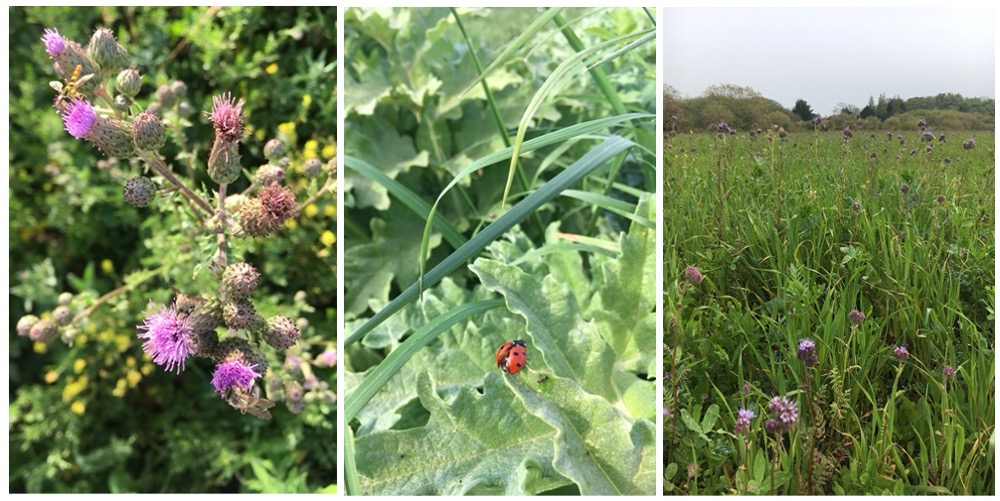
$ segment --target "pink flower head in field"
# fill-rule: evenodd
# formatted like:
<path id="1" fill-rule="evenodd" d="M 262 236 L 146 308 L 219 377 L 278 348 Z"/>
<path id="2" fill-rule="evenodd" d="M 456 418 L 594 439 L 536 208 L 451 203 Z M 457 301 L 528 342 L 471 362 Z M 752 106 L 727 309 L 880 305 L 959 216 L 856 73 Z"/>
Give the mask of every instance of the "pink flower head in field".
<path id="1" fill-rule="evenodd" d="M 690 266 L 685 269 L 684 274 L 686 280 L 692 284 L 697 285 L 702 282 L 704 277 L 698 268 L 694 266 Z"/>
<path id="2" fill-rule="evenodd" d="M 854 308 L 848 315 L 849 320 L 856 326 L 860 325 L 864 321 L 866 317 L 865 317 L 864 313 Z"/>
<path id="3" fill-rule="evenodd" d="M 895 347 L 893 351 L 893 355 L 896 359 L 901 360 L 907 360 L 910 355 L 905 345 L 901 345 Z"/>
<path id="4" fill-rule="evenodd" d="M 952 366 L 948 365 L 943 368 L 943 373 L 946 381 L 950 381 L 954 379 L 956 375 L 955 369 Z"/>
<path id="5" fill-rule="evenodd" d="M 755 414 L 752 410 L 740 409 L 734 427 L 734 432 L 738 434 L 748 434 L 750 425 L 752 419 L 755 418 Z"/>
<path id="6" fill-rule="evenodd" d="M 811 340 L 805 339 L 800 341 L 797 352 L 797 358 L 801 360 L 807 368 L 815 366 L 818 362 L 818 357 L 815 348 L 815 343 Z"/>

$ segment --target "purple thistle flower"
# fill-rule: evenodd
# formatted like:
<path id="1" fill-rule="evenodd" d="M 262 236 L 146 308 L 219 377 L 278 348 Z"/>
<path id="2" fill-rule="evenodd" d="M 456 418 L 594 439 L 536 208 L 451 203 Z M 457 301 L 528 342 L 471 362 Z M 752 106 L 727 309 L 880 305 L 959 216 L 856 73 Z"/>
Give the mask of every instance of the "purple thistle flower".
<path id="1" fill-rule="evenodd" d="M 952 366 L 948 365 L 943 368 L 943 373 L 945 377 L 946 381 L 950 381 L 954 379 L 956 375 L 955 369 Z"/>
<path id="2" fill-rule="evenodd" d="M 690 266 L 685 269 L 684 274 L 686 280 L 691 283 L 696 285 L 700 284 L 703 280 L 703 276 L 698 268 L 694 266 Z"/>
<path id="3" fill-rule="evenodd" d="M 934 140 L 934 134 L 930 131 L 924 131 L 921 135 L 921 141 L 925 142 L 929 142 Z"/>
<path id="4" fill-rule="evenodd" d="M 919 126 L 922 130 L 925 126 L 926 128 L 927 123 L 925 119 L 922 118 L 917 121 L 918 128 Z"/>
<path id="5" fill-rule="evenodd" d="M 848 315 L 849 320 L 856 326 L 860 325 L 864 321 L 866 317 L 865 317 L 864 313 L 854 308 Z"/>
<path id="6" fill-rule="evenodd" d="M 172 308 L 162 307 L 159 313 L 147 314 L 144 323 L 136 327 L 147 332 L 139 333 L 138 337 L 146 340 L 143 344 L 143 349 L 157 365 L 164 365 L 166 371 L 171 371 L 176 367 L 178 374 L 184 367 L 184 363 L 191 350 L 187 336 L 192 335 L 192 329 L 186 320 L 188 316 L 181 320 L 176 310 Z"/>
<path id="7" fill-rule="evenodd" d="M 47 29 L 44 30 L 42 40 L 45 46 L 47 52 L 53 59 L 60 55 L 66 48 L 66 42 L 56 29 Z"/>
<path id="8" fill-rule="evenodd" d="M 905 194 L 909 193 L 910 190 L 910 186 L 906 183 L 904 183 L 901 187 L 901 193 Z"/>
<path id="9" fill-rule="evenodd" d="M 666 417 L 670 415 L 670 413 L 669 408 L 665 407 L 664 407 L 662 411 L 663 416 Z"/>
<path id="10" fill-rule="evenodd" d="M 815 350 L 815 343 L 811 340 L 805 339 L 800 341 L 797 353 L 797 358 L 801 360 L 807 368 L 818 364 L 818 357 Z"/>
<path id="11" fill-rule="evenodd" d="M 765 420 L 764 426 L 766 431 L 770 434 L 777 435 L 785 431 L 782 425 L 781 421 L 772 418 Z"/>
<path id="12" fill-rule="evenodd" d="M 853 132 L 849 126 L 843 130 L 843 133 L 845 137 L 849 138 L 853 137 Z"/>
<path id="13" fill-rule="evenodd" d="M 893 356 L 899 360 L 904 360 L 908 359 L 910 355 L 904 344 L 894 348 L 893 352 Z"/>
<path id="14" fill-rule="evenodd" d="M 245 389 L 253 385 L 255 379 L 261 376 L 260 372 L 255 371 L 256 365 L 249 365 L 242 361 L 235 359 L 229 359 L 218 363 L 212 379 L 212 383 L 218 393 L 223 394 L 228 387 L 237 386 Z"/>
<path id="15" fill-rule="evenodd" d="M 975 149 L 976 145 L 974 138 L 969 138 L 967 141 L 963 142 L 963 149 L 968 150 Z"/>
<path id="16" fill-rule="evenodd" d="M 748 434 L 750 425 L 752 419 L 755 418 L 755 414 L 752 410 L 740 409 L 734 427 L 734 432 L 738 434 Z"/>
<path id="17" fill-rule="evenodd" d="M 943 133 L 942 133 L 939 138 L 939 142 L 945 142 L 946 140 L 946 135 Z"/>
<path id="18" fill-rule="evenodd" d="M 62 116 L 66 130 L 72 135 L 77 138 L 85 138 L 93 129 L 98 117 L 92 106 L 88 101 L 80 99 L 73 99 L 66 108 Z"/>
<path id="19" fill-rule="evenodd" d="M 820 124 L 822 119 L 821 118 L 820 116 L 816 116 L 812 118 L 812 122 L 814 125 L 818 125 Z"/>

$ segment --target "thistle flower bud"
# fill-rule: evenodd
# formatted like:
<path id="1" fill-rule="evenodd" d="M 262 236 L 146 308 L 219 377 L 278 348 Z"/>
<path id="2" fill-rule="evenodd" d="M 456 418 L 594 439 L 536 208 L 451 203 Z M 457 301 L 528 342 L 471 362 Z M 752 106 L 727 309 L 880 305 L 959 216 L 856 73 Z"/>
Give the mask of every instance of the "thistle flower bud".
<path id="1" fill-rule="evenodd" d="M 266 159 L 270 161 L 274 161 L 282 157 L 286 154 L 286 148 L 284 143 L 280 140 L 275 138 L 270 140 L 265 144 L 263 153 Z"/>
<path id="2" fill-rule="evenodd" d="M 170 89 L 177 97 L 181 97 L 185 96 L 187 91 L 187 87 L 186 83 L 180 80 L 175 80 L 170 83 Z"/>
<path id="3" fill-rule="evenodd" d="M 322 162 L 317 158 L 311 158 L 304 162 L 302 170 L 304 175 L 309 178 L 313 178 L 317 177 L 321 173 L 323 166 Z"/>
<path id="4" fill-rule="evenodd" d="M 132 178 L 127 181 L 123 190 L 123 196 L 126 202 L 137 208 L 142 208 L 146 207 L 154 200 L 156 193 L 156 184 L 150 179 L 141 175 Z"/>
<path id="5" fill-rule="evenodd" d="M 255 175 L 255 180 L 258 184 L 265 185 L 277 183 L 281 183 L 284 179 L 285 171 L 281 166 L 269 163 L 262 166 L 258 169 Z"/>
<path id="6" fill-rule="evenodd" d="M 118 92 L 130 98 L 134 98 L 138 94 L 141 89 L 141 76 L 137 70 L 133 68 L 126 68 L 119 73 L 116 79 L 116 88 Z"/>
<path id="7" fill-rule="evenodd" d="M 264 332 L 264 339 L 270 345 L 278 349 L 287 349 L 296 343 L 301 334 L 294 322 L 290 318 L 283 316 L 276 316 L 267 320 Z"/>
<path id="8" fill-rule="evenodd" d="M 67 305 L 71 302 L 73 298 L 73 294 L 68 292 L 62 292 L 58 297 L 58 304 L 63 306 Z"/>
<path id="9" fill-rule="evenodd" d="M 38 321 L 30 328 L 28 336 L 32 341 L 39 342 L 47 344 L 53 340 L 58 336 L 58 328 L 55 322 L 50 319 L 42 319 Z"/>
<path id="10" fill-rule="evenodd" d="M 241 173 L 240 158 L 238 151 L 238 143 L 226 141 L 220 137 L 216 137 L 208 161 L 208 174 L 213 181 L 220 184 L 226 184 L 231 183 L 238 179 Z"/>
<path id="11" fill-rule="evenodd" d="M 177 110 L 179 115 L 183 117 L 187 117 L 191 115 L 194 111 L 193 106 L 189 102 L 185 100 L 180 103 Z"/>
<path id="12" fill-rule="evenodd" d="M 125 114 L 129 109 L 134 102 L 131 98 L 123 94 L 118 94 L 114 96 L 113 106 L 114 110 L 119 113 Z"/>
<path id="13" fill-rule="evenodd" d="M 256 329 L 262 322 L 261 318 L 250 301 L 246 299 L 240 299 L 232 302 L 225 303 L 222 308 L 224 320 L 229 327 L 236 329 Z"/>
<path id="14" fill-rule="evenodd" d="M 158 116 L 149 112 L 142 112 L 134 118 L 132 130 L 135 146 L 142 150 L 151 151 L 155 151 L 164 145 L 166 138 L 166 132 L 163 124 Z"/>
<path id="15" fill-rule="evenodd" d="M 87 48 L 87 52 L 91 59 L 99 65 L 106 75 L 114 74 L 120 70 L 128 64 L 128 55 L 124 48 L 118 43 L 110 30 L 106 28 L 100 28 L 94 32 L 90 40 Z"/>
<path id="16" fill-rule="evenodd" d="M 223 273 L 221 284 L 221 292 L 224 297 L 234 299 L 240 299 L 245 298 L 251 294 L 257 288 L 260 275 L 259 271 L 255 267 L 248 263 L 244 262 L 239 262 L 227 266 Z"/>
<path id="17" fill-rule="evenodd" d="M 28 314 L 24 316 L 19 319 L 16 326 L 16 330 L 18 335 L 24 337 L 28 337 L 31 330 L 36 323 L 39 322 L 39 318 L 37 316 Z"/>
<path id="18" fill-rule="evenodd" d="M 156 95 L 158 100 L 163 108 L 171 108 L 176 104 L 177 96 L 171 89 L 170 85 L 166 84 L 162 84 L 157 88 Z"/>
<path id="19" fill-rule="evenodd" d="M 74 315 L 68 306 L 60 305 L 55 308 L 52 313 L 53 318 L 59 326 L 65 326 L 71 323 Z"/>
<path id="20" fill-rule="evenodd" d="M 219 344 L 218 333 L 213 329 L 208 330 L 193 330 L 187 334 L 186 338 L 190 356 L 211 357 L 217 351 Z"/>
<path id="21" fill-rule="evenodd" d="M 289 402 L 297 402 L 302 400 L 304 391 L 302 385 L 298 381 L 290 380 L 283 384 L 286 398 Z"/>

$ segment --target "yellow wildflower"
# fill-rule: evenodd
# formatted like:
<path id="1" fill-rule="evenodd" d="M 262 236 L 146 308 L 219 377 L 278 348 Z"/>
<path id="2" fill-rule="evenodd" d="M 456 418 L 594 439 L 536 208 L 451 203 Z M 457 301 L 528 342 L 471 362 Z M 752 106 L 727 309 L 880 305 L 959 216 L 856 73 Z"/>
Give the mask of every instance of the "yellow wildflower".
<path id="1" fill-rule="evenodd" d="M 86 405 L 80 401 L 74 401 L 71 406 L 70 410 L 74 413 L 80 415 L 84 413 L 86 409 Z"/>
<path id="2" fill-rule="evenodd" d="M 327 145 L 323 147 L 321 154 L 324 160 L 328 160 L 332 158 L 336 155 L 336 145 Z"/>
<path id="3" fill-rule="evenodd" d="M 297 223 L 295 219 L 287 219 L 285 222 L 285 227 L 289 229 L 293 229 L 293 230 L 297 228 Z"/>
<path id="4" fill-rule="evenodd" d="M 51 384 L 58 380 L 59 374 L 57 371 L 49 371 L 44 375 L 44 379 L 46 383 Z"/>
<path id="5" fill-rule="evenodd" d="M 278 129 L 279 133 L 281 133 L 289 135 L 294 133 L 296 129 L 296 126 L 294 122 L 286 122 L 278 125 Z"/>
<path id="6" fill-rule="evenodd" d="M 119 398 L 124 396 L 126 392 L 127 388 L 127 381 L 123 378 L 119 378 L 116 383 L 115 388 L 111 391 L 112 395 Z"/>
<path id="7" fill-rule="evenodd" d="M 265 68 L 265 72 L 272 75 L 276 73 L 278 70 L 278 66 L 276 63 L 272 63 Z"/>
<path id="8" fill-rule="evenodd" d="M 325 230 L 321 235 L 320 240 L 324 245 L 328 247 L 332 245 L 336 242 L 336 236 L 333 232 L 329 230 Z"/>
<path id="9" fill-rule="evenodd" d="M 325 216 L 327 216 L 332 217 L 336 215 L 336 205 L 331 204 L 326 206 L 325 205 L 323 212 Z"/>
<path id="10" fill-rule="evenodd" d="M 135 387 L 142 378 L 142 374 L 134 370 L 130 370 L 126 375 L 127 381 L 129 387 Z"/>
<path id="11" fill-rule="evenodd" d="M 78 373 L 77 374 L 81 373 L 86 366 L 86 364 L 85 360 L 79 358 L 74 361 L 73 368 L 74 373 Z"/>
<path id="12" fill-rule="evenodd" d="M 115 269 L 114 264 L 110 259 L 103 259 L 100 266 L 102 270 L 105 274 L 109 274 L 113 273 Z"/>
<path id="13" fill-rule="evenodd" d="M 307 217 L 311 217 L 316 216 L 319 212 L 319 210 L 315 204 L 309 204 L 304 210 L 304 212 Z"/>
<path id="14" fill-rule="evenodd" d="M 39 342 L 35 342 L 34 344 L 33 342 L 33 350 L 35 353 L 42 354 L 46 353 L 47 349 L 47 345 L 44 343 Z"/>
<path id="15" fill-rule="evenodd" d="M 312 100 L 312 96 L 309 94 L 304 94 L 302 97 L 302 107 L 304 108 L 308 108 L 311 104 Z"/>

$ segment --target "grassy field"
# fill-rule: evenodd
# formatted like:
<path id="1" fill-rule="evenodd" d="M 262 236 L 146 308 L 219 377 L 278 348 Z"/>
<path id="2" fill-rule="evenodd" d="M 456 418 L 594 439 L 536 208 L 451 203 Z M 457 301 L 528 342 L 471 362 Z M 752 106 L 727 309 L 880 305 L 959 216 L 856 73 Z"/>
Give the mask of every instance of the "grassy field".
<path id="1" fill-rule="evenodd" d="M 665 136 L 665 180 L 664 489 L 667 494 L 995 494 L 994 439 L 995 392 L 994 315 L 994 132 L 853 132 L 851 138 L 841 131 L 787 134 L 773 129 L 733 135 L 701 132 Z"/>

